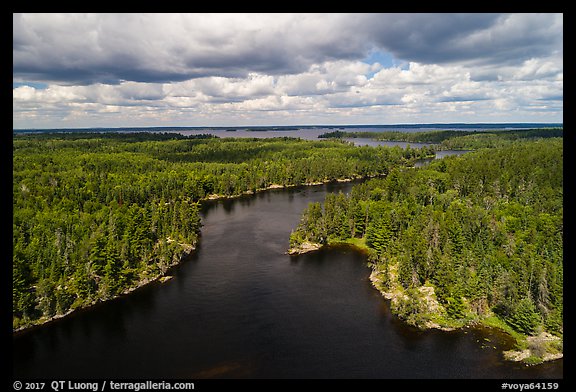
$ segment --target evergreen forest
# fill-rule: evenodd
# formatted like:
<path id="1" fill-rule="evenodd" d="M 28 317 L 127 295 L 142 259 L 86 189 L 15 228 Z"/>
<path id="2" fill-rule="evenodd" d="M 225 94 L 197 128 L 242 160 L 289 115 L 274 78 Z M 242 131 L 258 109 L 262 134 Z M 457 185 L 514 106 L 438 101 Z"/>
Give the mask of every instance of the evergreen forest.
<path id="1" fill-rule="evenodd" d="M 350 194 L 329 194 L 323 203 L 311 203 L 302 215 L 301 221 L 290 237 L 291 247 L 296 248 L 305 243 L 326 245 L 345 241 L 367 249 L 373 272 L 371 278 L 377 288 L 390 298 L 392 311 L 408 323 L 420 327 L 458 327 L 478 322 L 501 327 L 516 336 L 534 336 L 544 332 L 561 337 L 563 333 L 563 141 L 557 134 L 543 132 L 546 137 L 517 138 L 514 134 L 505 135 L 491 148 L 483 148 L 458 156 L 449 156 L 419 168 L 396 167 L 384 178 L 373 179 L 354 186 Z M 460 145 L 469 149 L 480 138 L 494 137 L 469 134 L 458 137 Z M 543 351 L 562 350 L 558 347 L 541 347 Z"/>
<path id="2" fill-rule="evenodd" d="M 209 198 L 230 197 L 279 186 L 290 186 L 353 178 L 383 176 L 401 166 L 412 166 L 415 160 L 434 153 L 428 149 L 355 147 L 339 140 L 307 141 L 291 138 L 250 139 L 218 138 L 208 135 L 185 136 L 175 133 L 130 132 L 124 133 L 67 132 L 29 134 L 13 133 L 13 330 L 42 323 L 70 312 L 120 295 L 165 275 L 167 271 L 195 248 L 201 229 L 199 202 Z"/>

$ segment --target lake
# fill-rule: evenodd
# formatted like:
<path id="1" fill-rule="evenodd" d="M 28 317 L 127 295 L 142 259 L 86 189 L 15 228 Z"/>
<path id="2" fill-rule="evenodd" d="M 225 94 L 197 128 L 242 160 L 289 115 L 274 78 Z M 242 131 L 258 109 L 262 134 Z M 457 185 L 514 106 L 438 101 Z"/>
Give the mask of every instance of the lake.
<path id="1" fill-rule="evenodd" d="M 390 313 L 389 304 L 371 284 L 365 254 L 348 247 L 333 247 L 300 256 L 286 256 L 290 231 L 297 225 L 301 213 L 309 202 L 322 201 L 328 192 L 349 192 L 353 183 L 337 183 L 315 186 L 272 190 L 240 198 L 207 202 L 202 207 L 203 228 L 199 247 L 188 259 L 170 271 L 174 278 L 164 283 L 156 282 L 118 299 L 77 312 L 68 317 L 13 337 L 13 374 L 15 378 L 131 378 L 140 379 L 257 378 L 521 378 L 528 379 L 563 378 L 563 360 L 530 367 L 502 360 L 501 350 L 511 346 L 511 339 L 495 330 L 471 328 L 453 332 L 421 331 L 406 325 Z"/>

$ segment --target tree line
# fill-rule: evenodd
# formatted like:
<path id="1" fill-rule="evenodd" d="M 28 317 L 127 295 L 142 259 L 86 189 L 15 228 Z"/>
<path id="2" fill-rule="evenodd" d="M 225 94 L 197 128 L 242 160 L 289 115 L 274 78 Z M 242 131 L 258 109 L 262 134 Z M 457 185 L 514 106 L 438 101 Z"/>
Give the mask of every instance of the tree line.
<path id="1" fill-rule="evenodd" d="M 340 141 L 307 141 L 290 138 L 256 139 L 221 139 L 208 135 L 187 137 L 176 133 L 84 133 L 13 134 L 13 325 L 15 329 L 43 322 L 53 317 L 118 295 L 165 274 L 167 270 L 193 249 L 199 237 L 201 222 L 198 203 L 211 196 L 234 196 L 267 188 L 272 185 L 288 186 L 347 178 L 384 175 L 395 167 L 412 165 L 416 159 L 425 157 L 428 152 L 416 149 L 356 147 Z"/>
<path id="2" fill-rule="evenodd" d="M 563 147 L 561 138 L 547 138 L 538 140 L 516 141 L 498 148 L 484 149 L 458 156 L 447 157 L 420 168 L 394 168 L 385 178 L 373 179 L 355 186 L 348 195 L 338 194 L 327 195 L 323 203 L 311 203 L 303 214 L 300 223 L 290 236 L 291 246 L 296 247 L 305 242 L 324 244 L 345 241 L 365 246 L 369 251 L 376 284 L 379 289 L 396 297 L 392 302 L 392 311 L 411 324 L 423 327 L 431 322 L 446 326 L 460 326 L 470 322 L 495 318 L 514 331 L 527 335 L 545 331 L 561 336 L 563 332 Z M 425 294 L 432 292 L 439 305 L 436 310 L 426 306 Z"/>
<path id="3" fill-rule="evenodd" d="M 441 150 L 458 149 L 471 149 L 500 147 L 511 143 L 518 140 L 530 140 L 546 138 L 554 138 L 563 137 L 563 128 L 537 128 L 535 129 L 516 129 L 512 130 L 504 129 L 497 129 L 480 131 L 474 130 L 441 130 L 416 132 L 384 131 L 380 132 L 370 131 L 347 132 L 339 130 L 322 134 L 317 137 L 321 138 L 328 139 L 353 138 L 369 138 L 382 141 L 402 141 L 407 142 L 430 143 L 436 144 L 436 148 Z"/>

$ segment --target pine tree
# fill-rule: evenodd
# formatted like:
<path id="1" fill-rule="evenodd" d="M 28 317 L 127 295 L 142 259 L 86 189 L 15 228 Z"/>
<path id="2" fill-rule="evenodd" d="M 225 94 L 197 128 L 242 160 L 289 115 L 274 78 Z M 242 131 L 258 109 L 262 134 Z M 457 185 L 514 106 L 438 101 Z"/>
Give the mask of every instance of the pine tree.
<path id="1" fill-rule="evenodd" d="M 386 250 L 390 243 L 392 236 L 391 228 L 389 221 L 386 216 L 381 216 L 370 221 L 366 230 L 366 244 L 370 247 L 376 250 L 378 255 L 382 255 Z"/>
<path id="2" fill-rule="evenodd" d="M 518 302 L 515 307 L 511 316 L 505 320 L 518 331 L 527 334 L 533 334 L 536 330 L 537 326 L 541 324 L 541 319 L 532 300 L 528 297 L 525 297 Z"/>
<path id="3" fill-rule="evenodd" d="M 104 268 L 104 276 L 105 290 L 108 296 L 113 296 L 119 294 L 122 288 L 121 264 L 119 252 L 116 247 L 116 243 L 114 240 L 110 239 L 107 244 L 105 250 L 105 256 L 106 264 Z"/>

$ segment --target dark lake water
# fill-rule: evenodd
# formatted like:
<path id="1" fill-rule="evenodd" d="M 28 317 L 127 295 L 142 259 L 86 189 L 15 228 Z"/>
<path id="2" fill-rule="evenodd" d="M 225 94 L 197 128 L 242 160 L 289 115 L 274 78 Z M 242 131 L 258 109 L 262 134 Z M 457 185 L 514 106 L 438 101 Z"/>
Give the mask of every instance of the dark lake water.
<path id="1" fill-rule="evenodd" d="M 202 236 L 199 248 L 191 257 L 169 272 L 175 277 L 165 283 L 154 283 L 128 295 L 22 334 L 13 339 L 13 376 L 19 379 L 38 377 L 52 378 L 136 378 L 140 379 L 211 378 L 522 378 L 529 379 L 562 378 L 563 360 L 531 367 L 504 361 L 500 349 L 509 347 L 511 340 L 496 331 L 477 329 L 449 332 L 417 330 L 407 326 L 390 314 L 388 302 L 371 286 L 365 255 L 348 247 L 335 247 L 296 257 L 286 256 L 290 231 L 297 225 L 302 211 L 310 201 L 322 201 L 327 192 L 348 191 L 353 185 L 346 183 L 271 191 L 231 200 L 209 202 L 204 205 Z"/>

